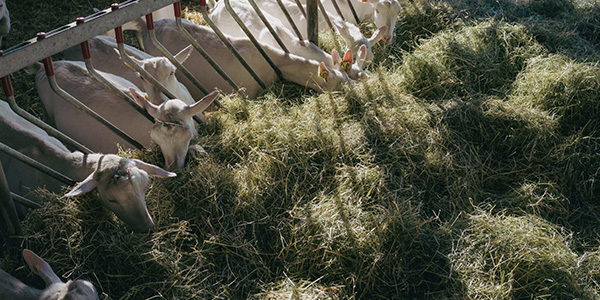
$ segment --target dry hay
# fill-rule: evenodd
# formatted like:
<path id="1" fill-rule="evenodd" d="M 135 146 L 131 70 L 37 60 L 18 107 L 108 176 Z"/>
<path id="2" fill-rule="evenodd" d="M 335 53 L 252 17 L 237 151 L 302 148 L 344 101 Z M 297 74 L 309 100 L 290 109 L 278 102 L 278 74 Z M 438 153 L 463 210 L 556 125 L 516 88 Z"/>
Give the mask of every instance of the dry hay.
<path id="1" fill-rule="evenodd" d="M 44 208 L 32 212 L 25 221 L 25 245 L 49 261 L 59 275 L 70 279 L 87 278 L 102 291 L 101 299 L 351 299 L 432 298 L 457 299 L 543 297 L 598 298 L 600 269 L 599 258 L 600 210 L 597 181 L 600 168 L 597 110 L 597 65 L 583 62 L 592 56 L 572 57 L 573 51 L 553 55 L 550 39 L 539 40 L 539 28 L 521 20 L 532 13 L 534 4 L 474 2 L 477 10 L 488 4 L 504 10 L 506 19 L 464 17 L 465 11 L 452 3 L 407 4 L 397 30 L 398 38 L 394 44 L 376 48 L 371 78 L 332 93 L 320 94 L 282 80 L 270 86 L 257 100 L 249 101 L 233 94 L 220 98 L 227 110 L 210 113 L 207 123 L 198 126 L 200 136 L 194 142 L 203 146 L 209 154 L 191 160 L 176 179 L 153 179 L 147 194 L 147 205 L 158 226 L 152 233 L 135 234 L 99 205 L 95 194 L 73 199 L 47 194 Z M 579 32 L 570 38 L 584 44 L 594 42 L 595 11 L 589 11 Z M 121 153 L 160 165 L 163 159 L 156 149 Z M 560 20 L 571 18 L 565 13 L 546 16 L 535 11 L 535 23 L 545 18 L 563 30 Z M 15 273 L 29 282 L 41 283 L 22 269 Z M 581 13 L 579 4 L 564 12 Z M 16 264 L 3 259 L 3 266 Z"/>
<path id="2" fill-rule="evenodd" d="M 510 299 L 539 298 L 564 299 L 569 298 L 592 299 L 598 297 L 597 290 L 586 288 L 597 279 L 597 263 L 590 269 L 582 263 L 586 258 L 572 251 L 569 235 L 553 224 L 532 216 L 516 217 L 501 215 L 494 216 L 484 212 L 469 217 L 469 225 L 463 233 L 450 257 L 454 269 L 465 290 L 465 299 Z"/>
<path id="3" fill-rule="evenodd" d="M 562 55 L 539 56 L 528 61 L 526 69 L 519 76 L 515 84 L 512 96 L 512 101 L 525 103 L 529 105 L 541 108 L 556 116 L 559 120 L 560 128 L 565 132 L 571 132 L 584 129 L 589 132 L 599 131 L 600 127 L 600 97 L 598 93 L 600 89 L 600 68 L 594 63 L 578 63 Z"/>
<path id="4" fill-rule="evenodd" d="M 402 83 L 406 90 L 418 97 L 430 99 L 444 99 L 461 96 L 480 94 L 502 95 L 507 87 L 522 69 L 525 61 L 529 58 L 542 54 L 544 50 L 523 26 L 494 21 L 490 21 L 471 26 L 465 26 L 458 30 L 451 30 L 440 33 L 429 39 L 423 41 L 414 52 L 404 57 L 403 66 L 399 71 L 403 76 Z"/>

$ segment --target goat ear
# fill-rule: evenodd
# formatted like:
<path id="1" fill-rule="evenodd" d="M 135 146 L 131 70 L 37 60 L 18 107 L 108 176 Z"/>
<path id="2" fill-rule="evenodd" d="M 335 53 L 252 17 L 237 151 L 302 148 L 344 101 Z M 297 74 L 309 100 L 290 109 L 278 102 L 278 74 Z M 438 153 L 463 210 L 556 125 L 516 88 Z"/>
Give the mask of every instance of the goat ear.
<path id="1" fill-rule="evenodd" d="M 366 60 L 367 54 L 367 48 L 365 44 L 362 44 L 359 48 L 358 52 L 357 53 L 356 64 L 362 69 Z"/>
<path id="2" fill-rule="evenodd" d="M 183 64 L 189 57 L 191 55 L 192 45 L 190 44 L 179 52 L 174 56 L 178 62 Z"/>
<path id="3" fill-rule="evenodd" d="M 69 197 L 78 196 L 86 193 L 92 190 L 98 186 L 98 181 L 94 178 L 95 172 L 91 173 L 88 177 L 78 184 L 70 191 L 62 197 Z"/>
<path id="4" fill-rule="evenodd" d="M 323 62 L 321 62 L 318 68 L 318 76 L 324 79 L 326 83 L 328 81 L 330 76 L 330 72 Z"/>
<path id="5" fill-rule="evenodd" d="M 149 176 L 166 177 L 175 177 L 178 175 L 175 173 L 169 172 L 159 167 L 152 164 L 147 163 L 137 159 L 133 159 L 136 165 L 136 167 L 140 169 L 145 171 Z"/>
<path id="6" fill-rule="evenodd" d="M 38 256 L 33 252 L 27 249 L 23 249 L 23 256 L 31 271 L 42 278 L 46 284 L 48 286 L 54 283 L 61 282 L 60 278 L 56 275 L 47 262 Z"/>
<path id="7" fill-rule="evenodd" d="M 349 49 L 345 54 L 342 62 L 340 66 L 343 71 L 347 73 L 350 69 L 352 64 L 352 53 Z"/>
<path id="8" fill-rule="evenodd" d="M 139 94 L 137 92 L 133 87 L 130 87 L 129 90 L 132 96 L 138 104 L 139 105 L 145 109 L 150 115 L 156 118 L 157 118 L 158 114 L 158 106 L 157 106 L 152 103 L 147 99 Z"/>
<path id="9" fill-rule="evenodd" d="M 216 90 L 215 90 L 201 99 L 195 103 L 189 106 L 185 109 L 185 115 L 190 117 L 188 118 L 190 118 L 202 112 L 212 103 L 213 103 L 219 94 L 220 93 Z"/>
<path id="10" fill-rule="evenodd" d="M 334 67 L 338 66 L 339 63 L 340 65 L 342 60 L 337 50 L 333 49 L 331 53 L 332 63 Z"/>
<path id="11" fill-rule="evenodd" d="M 372 46 L 378 42 L 383 39 L 383 35 L 387 32 L 388 28 L 387 24 L 386 26 L 379 27 L 368 40 L 370 45 Z"/>
<path id="12" fill-rule="evenodd" d="M 346 27 L 338 25 L 339 24 L 334 24 L 335 27 L 337 32 L 347 41 L 351 41 L 352 39 L 349 32 L 348 31 Z"/>

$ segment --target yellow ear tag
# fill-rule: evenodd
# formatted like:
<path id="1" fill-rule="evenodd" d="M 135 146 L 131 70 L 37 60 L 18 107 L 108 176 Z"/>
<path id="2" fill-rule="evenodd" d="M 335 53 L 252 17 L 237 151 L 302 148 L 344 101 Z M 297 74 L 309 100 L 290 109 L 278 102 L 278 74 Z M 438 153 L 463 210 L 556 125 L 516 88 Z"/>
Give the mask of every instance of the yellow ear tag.
<path id="1" fill-rule="evenodd" d="M 346 60 L 340 63 L 342 64 L 340 64 L 341 68 L 345 71 L 348 71 L 350 65 L 350 61 L 346 61 Z"/>
<path id="2" fill-rule="evenodd" d="M 324 78 L 322 79 L 327 79 L 329 75 L 329 71 L 327 70 L 323 70 L 319 73 L 319 77 Z"/>
<path id="3" fill-rule="evenodd" d="M 35 265 L 33 266 L 34 270 L 34 273 L 39 274 L 40 270 L 38 266 L 39 265 Z"/>

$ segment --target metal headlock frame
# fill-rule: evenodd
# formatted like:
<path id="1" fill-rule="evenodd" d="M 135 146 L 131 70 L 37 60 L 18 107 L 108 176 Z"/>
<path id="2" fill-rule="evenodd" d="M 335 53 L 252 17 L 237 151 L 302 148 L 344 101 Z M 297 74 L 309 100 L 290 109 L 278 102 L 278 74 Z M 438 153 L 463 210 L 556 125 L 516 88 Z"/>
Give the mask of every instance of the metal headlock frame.
<path id="1" fill-rule="evenodd" d="M 8 103 L 11 109 L 18 115 L 42 129 L 51 136 L 56 138 L 64 144 L 70 145 L 74 148 L 84 153 L 93 153 L 90 149 L 66 135 L 60 131 L 40 120 L 18 106 L 15 99 L 14 94 L 14 90 L 11 81 L 10 76 L 6 76 L 1 79 L 4 93 L 8 99 Z"/>
<path id="2" fill-rule="evenodd" d="M 152 117 L 142 109 L 128 96 L 116 88 L 95 70 L 92 63 L 88 39 L 114 28 L 117 39 L 117 46 L 123 60 L 161 90 L 168 98 L 174 98 L 173 94 L 142 68 L 127 54 L 124 48 L 123 33 L 120 25 L 145 15 L 152 42 L 186 77 L 204 93 L 208 92 L 186 68 L 175 60 L 173 56 L 158 42 L 154 33 L 151 12 L 170 4 L 174 6 L 176 21 L 180 31 L 207 61 L 235 90 L 239 91 L 239 87 L 231 79 L 209 56 L 182 25 L 180 1 L 170 0 L 157 0 L 144 2 L 145 6 L 139 5 L 139 0 L 128 0 L 120 4 L 113 4 L 110 9 L 106 9 L 71 23 L 46 33 L 39 34 L 38 37 L 21 43 L 4 51 L 0 50 L 0 76 L 9 105 L 14 112 L 42 129 L 52 136 L 84 153 L 91 153 L 91 150 L 23 110 L 16 103 L 9 75 L 39 60 L 43 60 L 47 77 L 52 90 L 76 107 L 97 120 L 136 147 L 143 148 L 143 146 L 59 87 L 56 81 L 51 55 L 79 43 L 83 52 L 85 65 L 90 75 L 124 99 L 148 120 L 153 121 Z M 2 224 L 8 239 L 21 235 L 22 233 L 13 200 L 31 207 L 40 207 L 40 205 L 21 196 L 9 191 L 4 172 L 0 163 L 0 195 Z M 0 142 L 0 150 L 53 177 L 70 185 L 76 184 L 72 179 L 28 157 Z M 203 17 L 218 36 L 262 88 L 267 87 L 209 18 L 205 0 L 199 0 Z M 284 76 L 270 59 L 230 6 L 229 0 L 225 0 L 229 11 L 280 78 Z M 288 51 L 262 14 L 254 1 L 250 0 L 251 4 L 285 52 Z M 280 0 L 277 1 L 298 37 L 302 40 L 302 36 Z M 307 16 L 299 0 L 295 0 L 302 13 Z M 313 25 L 308 25 L 314 29 L 317 25 L 313 15 Z M 356 19 L 358 19 L 351 4 L 348 0 Z M 325 12 L 321 3 L 317 0 L 321 9 Z M 314 4 L 313 0 L 308 0 L 308 3 Z M 196 122 L 200 122 L 199 118 L 195 117 Z"/>
<path id="3" fill-rule="evenodd" d="M 175 65 L 177 69 L 181 71 L 202 93 L 206 94 L 210 93 L 187 69 L 187 68 L 182 65 L 158 40 L 155 33 L 154 28 L 154 23 L 152 14 L 148 14 L 144 17 L 146 18 L 147 29 L 150 36 L 151 41 L 161 53 Z"/>
<path id="4" fill-rule="evenodd" d="M 116 94 L 120 96 L 133 108 L 139 113 L 151 122 L 154 122 L 154 118 L 150 116 L 148 112 L 136 103 L 135 100 L 130 97 L 115 86 L 100 74 L 96 70 L 93 65 L 91 53 L 88 40 L 86 40 L 80 44 L 85 64 L 89 74 L 97 80 Z M 81 24 L 85 22 L 85 18 L 77 18 L 76 23 Z"/>
<path id="5" fill-rule="evenodd" d="M 102 124 L 138 149 L 142 149 L 143 147 L 140 143 L 136 141 L 126 133 L 124 132 L 100 115 L 86 106 L 77 99 L 61 88 L 56 80 L 52 57 L 48 57 L 43 59 L 44 66 L 49 85 L 53 91 L 79 110 L 87 114 Z M 44 32 L 37 35 L 39 39 L 45 38 Z"/>
<path id="6" fill-rule="evenodd" d="M 136 0 L 129 0 L 121 4 L 125 8 L 112 13 L 107 17 L 109 10 L 100 11 L 88 17 L 88 21 L 79 20 L 17 45 L 4 51 L 0 50 L 0 76 L 4 92 L 7 97 L 10 108 L 18 115 L 29 121 L 60 141 L 84 153 L 91 153 L 92 151 L 71 138 L 40 120 L 19 107 L 15 101 L 10 74 L 40 60 L 44 60 L 45 68 L 51 88 L 68 101 L 90 110 L 57 86 L 53 71 L 53 65 L 50 56 L 77 43 L 81 43 L 85 63 L 89 73 L 96 79 L 115 92 L 114 87 L 95 71 L 91 62 L 91 55 L 87 55 L 85 50 L 89 51 L 88 39 L 111 29 L 118 25 L 135 19 L 176 1 L 173 0 L 154 0 L 141 7 Z M 27 199 L 10 191 L 3 168 L 0 162 L 0 228 L 9 251 L 12 252 L 19 248 L 22 234 L 19 218 L 16 213 L 14 202 L 18 202 L 32 208 L 38 208 L 42 206 L 35 202 Z M 33 167 L 48 175 L 69 185 L 76 183 L 68 177 L 5 145 L 0 143 L 0 151 Z M 135 146 L 142 147 L 139 143 L 130 138 L 124 138 Z M 135 109 L 150 120 L 154 120 L 146 112 Z M 131 99 L 122 93 L 117 93 L 122 97 Z"/>

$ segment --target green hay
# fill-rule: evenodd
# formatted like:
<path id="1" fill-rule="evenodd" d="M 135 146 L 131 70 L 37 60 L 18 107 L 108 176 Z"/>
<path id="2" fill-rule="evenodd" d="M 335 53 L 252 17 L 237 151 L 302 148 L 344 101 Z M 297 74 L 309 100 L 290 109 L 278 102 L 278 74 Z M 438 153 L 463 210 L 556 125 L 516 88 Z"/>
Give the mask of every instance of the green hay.
<path id="1" fill-rule="evenodd" d="M 522 299 L 526 298 L 547 299 L 583 298 L 590 299 L 598 297 L 597 292 L 586 291 L 585 287 L 590 277 L 585 268 L 581 266 L 578 255 L 570 249 L 570 238 L 557 227 L 539 218 L 529 217 L 492 216 L 486 213 L 470 216 L 470 225 L 464 232 L 450 257 L 455 271 L 466 290 L 466 298 L 471 299 L 491 298 L 496 299 Z"/>
<path id="2" fill-rule="evenodd" d="M 528 61 L 526 69 L 519 76 L 514 85 L 511 101 L 520 102 L 546 110 L 550 113 L 556 115 L 559 120 L 560 129 L 566 133 L 582 130 L 586 132 L 592 132 L 600 130 L 600 97 L 597 92 L 600 88 L 600 69 L 596 64 L 588 63 L 578 63 L 564 56 L 558 55 L 536 57 Z"/>

